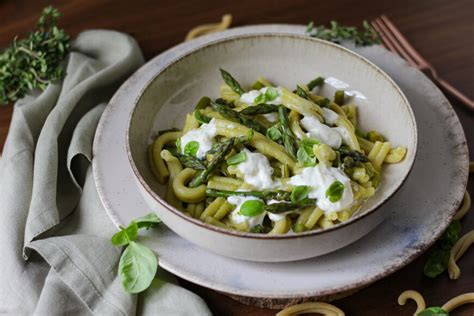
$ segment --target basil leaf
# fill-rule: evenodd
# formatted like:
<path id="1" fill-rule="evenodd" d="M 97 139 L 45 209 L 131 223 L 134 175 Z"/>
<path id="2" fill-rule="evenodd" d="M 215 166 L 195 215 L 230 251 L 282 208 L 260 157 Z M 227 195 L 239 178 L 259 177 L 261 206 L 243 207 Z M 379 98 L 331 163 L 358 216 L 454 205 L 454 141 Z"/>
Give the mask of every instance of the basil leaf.
<path id="1" fill-rule="evenodd" d="M 459 237 L 461 230 L 461 224 L 459 220 L 454 220 L 448 227 L 441 237 L 439 241 L 439 244 L 442 249 L 449 250 L 453 247 L 459 238 Z"/>
<path id="2" fill-rule="evenodd" d="M 316 157 L 315 157 L 313 152 L 308 150 L 308 147 L 300 146 L 300 147 L 297 152 L 297 161 L 304 167 L 312 167 L 316 165 Z"/>
<path id="3" fill-rule="evenodd" d="M 268 87 L 265 92 L 265 96 L 266 102 L 272 101 L 276 99 L 279 95 L 278 89 L 273 87 Z"/>
<path id="4" fill-rule="evenodd" d="M 198 110 L 197 110 L 195 111 L 194 112 L 194 116 L 198 122 L 203 123 L 203 124 L 206 123 L 206 124 L 210 122 L 211 120 L 211 118 L 203 114 Z"/>
<path id="5" fill-rule="evenodd" d="M 280 129 L 278 124 L 275 124 L 267 130 L 267 137 L 274 141 L 278 141 L 282 139 L 282 133 Z"/>
<path id="6" fill-rule="evenodd" d="M 257 96 L 254 100 L 254 104 L 258 104 L 265 103 L 266 101 L 266 97 L 264 93 L 261 93 L 261 94 Z"/>
<path id="7" fill-rule="evenodd" d="M 247 200 L 241 205 L 239 213 L 243 215 L 249 217 L 254 217 L 261 214 L 264 210 L 264 204 L 262 201 L 258 200 Z"/>
<path id="8" fill-rule="evenodd" d="M 416 316 L 450 316 L 448 315 L 450 314 L 440 307 L 429 307 L 416 314 Z"/>
<path id="9" fill-rule="evenodd" d="M 113 245 L 118 246 L 123 246 L 129 244 L 129 243 L 137 238 L 138 232 L 139 227 L 136 221 L 132 221 L 127 227 L 128 228 L 120 227 L 120 231 L 113 235 L 111 241 Z"/>
<path id="10" fill-rule="evenodd" d="M 307 150 L 309 150 L 312 152 L 314 144 L 315 145 L 319 145 L 320 143 L 320 141 L 314 138 L 307 137 L 309 138 L 305 138 L 301 140 L 300 139 L 299 145 L 302 146 L 307 147 Z"/>
<path id="11" fill-rule="evenodd" d="M 445 271 L 448 265 L 450 254 L 450 250 L 446 250 L 437 248 L 433 250 L 433 251 L 428 259 L 425 264 L 424 269 L 424 275 L 430 278 L 435 278 L 439 275 Z"/>
<path id="12" fill-rule="evenodd" d="M 202 97 L 199 101 L 195 107 L 195 110 L 205 109 L 206 107 L 210 106 L 210 98 L 208 97 Z"/>
<path id="13" fill-rule="evenodd" d="M 345 187 L 343 183 L 337 180 L 330 185 L 325 194 L 329 201 L 333 203 L 338 202 L 342 197 L 344 190 Z"/>
<path id="14" fill-rule="evenodd" d="M 191 141 L 187 143 L 184 149 L 184 154 L 187 155 L 192 156 L 196 156 L 197 152 L 199 148 L 199 143 L 196 141 Z"/>
<path id="15" fill-rule="evenodd" d="M 227 164 L 229 165 L 233 165 L 238 164 L 247 160 L 247 155 L 245 151 L 242 151 L 232 156 L 228 159 L 227 160 Z"/>
<path id="16" fill-rule="evenodd" d="M 131 241 L 121 256 L 118 269 L 122 284 L 126 291 L 130 293 L 139 293 L 149 287 L 157 271 L 157 259 L 154 253 L 150 249 L 135 242 Z"/>
<path id="17" fill-rule="evenodd" d="M 302 201 L 307 198 L 310 191 L 311 191 L 311 187 L 310 186 L 300 185 L 301 186 L 296 186 L 292 191 L 290 199 L 291 199 L 291 202 L 296 203 Z"/>
<path id="18" fill-rule="evenodd" d="M 148 229 L 162 222 L 156 214 L 152 212 L 144 216 L 135 219 L 135 221 L 137 224 L 139 229 L 142 228 Z"/>

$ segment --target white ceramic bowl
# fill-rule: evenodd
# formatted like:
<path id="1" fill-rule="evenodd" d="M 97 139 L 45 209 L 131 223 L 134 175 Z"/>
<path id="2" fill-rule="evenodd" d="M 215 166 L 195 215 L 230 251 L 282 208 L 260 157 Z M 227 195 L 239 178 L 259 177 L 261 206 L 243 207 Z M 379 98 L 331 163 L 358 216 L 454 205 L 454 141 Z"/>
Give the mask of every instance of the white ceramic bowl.
<path id="1" fill-rule="evenodd" d="M 143 88 L 130 118 L 127 135 L 128 157 L 141 193 L 152 210 L 156 212 L 167 226 L 184 238 L 208 250 L 222 255 L 246 260 L 274 262 L 299 260 L 313 257 L 337 250 L 361 238 L 377 226 L 386 216 L 382 205 L 400 188 L 411 170 L 417 150 L 417 133 L 415 119 L 407 100 L 399 88 L 384 72 L 364 58 L 340 46 L 328 42 L 301 36 L 264 33 L 228 38 L 212 42 L 184 55 L 178 55 L 167 64 L 156 66 L 156 76 Z M 291 88 L 297 83 L 305 83 L 318 76 L 337 78 L 349 84 L 349 89 L 361 92 L 367 99 L 356 99 L 359 113 L 359 123 L 363 129 L 380 131 L 395 145 L 405 145 L 409 150 L 402 163 L 384 166 L 382 183 L 375 195 L 365 203 L 358 215 L 345 222 L 325 230 L 316 230 L 293 235 L 271 236 L 239 232 L 219 228 L 194 219 L 175 209 L 162 198 L 165 186 L 159 184 L 151 173 L 146 151 L 158 131 L 183 126 L 185 114 L 191 111 L 202 96 L 218 97 L 218 88 L 222 82 L 219 72 L 219 67 L 226 69 L 245 86 L 250 84 L 259 76 L 264 76 L 274 83 Z M 326 85 L 322 93 L 332 97 L 334 90 Z"/>

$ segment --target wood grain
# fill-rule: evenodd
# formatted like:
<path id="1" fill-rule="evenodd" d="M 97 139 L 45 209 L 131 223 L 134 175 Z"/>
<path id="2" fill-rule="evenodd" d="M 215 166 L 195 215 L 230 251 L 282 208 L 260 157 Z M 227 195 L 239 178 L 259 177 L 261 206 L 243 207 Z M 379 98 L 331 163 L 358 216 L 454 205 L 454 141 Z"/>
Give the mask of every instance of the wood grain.
<path id="1" fill-rule="evenodd" d="M 366 0 L 362 1 L 338 0 L 329 1 L 291 0 L 274 1 L 262 0 L 219 1 L 215 0 L 166 1 L 136 0 L 132 2 L 124 0 L 70 0 L 66 1 L 52 1 L 65 15 L 60 24 L 73 36 L 86 29 L 101 28 L 113 29 L 128 33 L 135 37 L 148 59 L 181 42 L 190 28 L 200 24 L 219 21 L 224 12 L 233 14 L 235 26 L 263 23 L 293 23 L 304 24 L 313 19 L 317 24 L 327 23 L 332 19 L 348 25 L 360 24 L 363 19 L 372 19 L 383 13 L 388 15 L 413 45 L 437 70 L 440 75 L 470 97 L 474 99 L 474 81 L 472 77 L 474 70 L 474 0 L 451 1 L 447 0 L 411 0 L 389 1 Z M 433 281 L 423 277 L 422 270 L 427 254 L 423 255 L 405 268 L 361 291 L 335 303 L 349 315 L 413 315 L 414 303 L 400 308 L 397 303 L 397 297 L 404 289 L 416 289 L 423 293 L 429 305 L 439 306 L 452 297 L 461 293 L 474 291 L 474 250 L 469 250 L 460 261 L 462 276 L 458 281 L 450 281 L 446 274 Z M 15 35 L 23 35 L 33 27 L 42 8 L 51 2 L 44 0 L 29 1 L 23 0 L 5 0 L 0 3 L 0 19 L 2 23 L 0 30 L 0 47 L 8 45 Z M 184 286 L 202 296 L 216 315 L 274 315 L 276 311 L 244 305 L 214 291 L 183 281 Z M 474 114 L 452 101 L 465 130 L 469 147 L 474 148 Z M 2 148 L 8 131 L 8 126 L 12 113 L 12 106 L 0 107 L 0 148 Z M 474 228 L 474 214 L 469 214 L 463 222 L 463 232 Z M 452 315 L 474 315 L 473 305 L 456 310 Z M 468 190 L 474 197 L 474 181 L 470 180 Z"/>

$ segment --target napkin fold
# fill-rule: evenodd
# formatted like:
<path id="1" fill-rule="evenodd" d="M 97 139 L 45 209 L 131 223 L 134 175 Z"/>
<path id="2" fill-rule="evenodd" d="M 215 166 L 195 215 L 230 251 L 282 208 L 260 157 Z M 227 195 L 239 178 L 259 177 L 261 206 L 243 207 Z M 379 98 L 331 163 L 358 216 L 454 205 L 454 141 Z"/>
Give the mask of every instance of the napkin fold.
<path id="1" fill-rule="evenodd" d="M 114 31 L 94 30 L 81 33 L 74 42 L 67 61 L 65 78 L 62 82 L 49 85 L 45 91 L 27 96 L 16 103 L 0 166 L 0 251 L 5 258 L 0 275 L 0 313 L 20 315 L 25 314 L 47 315 L 66 314 L 133 315 L 137 313 L 143 315 L 211 315 L 203 300 L 193 293 L 179 287 L 174 276 L 159 270 L 159 276 L 148 290 L 139 296 L 127 294 L 122 288 L 117 272 L 121 249 L 111 245 L 110 238 L 117 230 L 107 216 L 98 196 L 91 170 L 92 144 L 97 124 L 108 100 L 125 79 L 133 73 L 145 61 L 134 38 Z"/>

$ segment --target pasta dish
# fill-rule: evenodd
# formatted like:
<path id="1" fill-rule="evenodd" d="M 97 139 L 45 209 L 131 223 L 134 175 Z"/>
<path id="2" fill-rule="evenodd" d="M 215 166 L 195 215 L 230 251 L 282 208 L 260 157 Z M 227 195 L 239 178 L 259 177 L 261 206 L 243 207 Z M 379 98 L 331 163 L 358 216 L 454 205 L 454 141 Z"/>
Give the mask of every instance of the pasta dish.
<path id="1" fill-rule="evenodd" d="M 394 147 L 377 131 L 364 132 L 357 124 L 357 107 L 353 104 L 346 104 L 347 94 L 339 89 L 331 99 L 317 94 L 326 79 L 319 77 L 304 85 L 297 85 L 294 91 L 273 84 L 261 77 L 246 91 L 233 76 L 221 69 L 223 81 L 218 98 L 201 97 L 193 112 L 187 114 L 183 130 L 174 129 L 161 132 L 150 147 L 149 154 L 151 167 L 159 182 L 167 185 L 166 202 L 190 216 L 219 227 L 254 233 L 277 234 L 296 233 L 316 229 L 325 229 L 347 220 L 358 210 L 364 201 L 374 195 L 381 181 L 383 163 L 398 163 L 405 157 L 407 149 L 402 146 Z"/>

